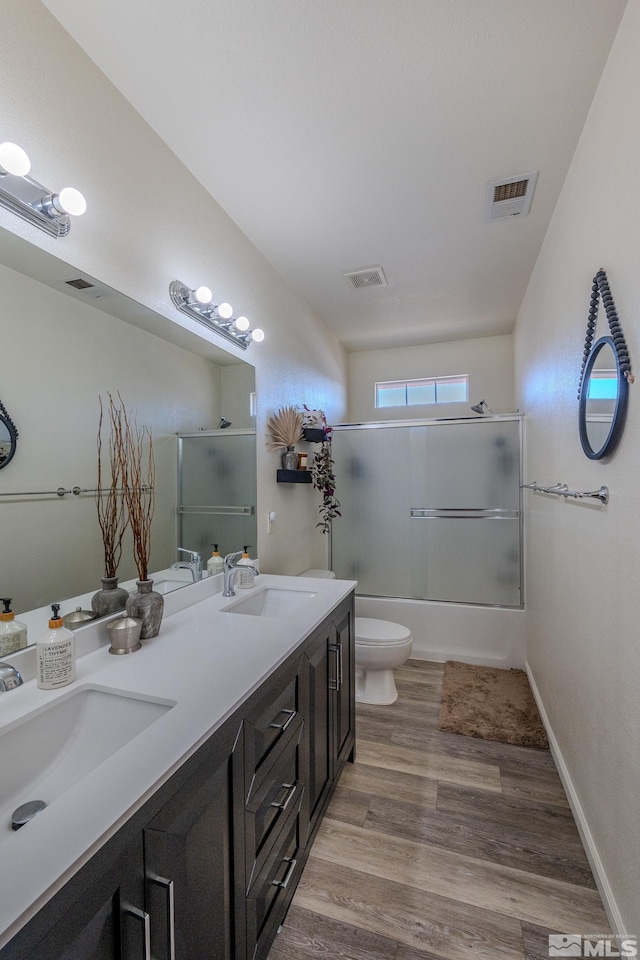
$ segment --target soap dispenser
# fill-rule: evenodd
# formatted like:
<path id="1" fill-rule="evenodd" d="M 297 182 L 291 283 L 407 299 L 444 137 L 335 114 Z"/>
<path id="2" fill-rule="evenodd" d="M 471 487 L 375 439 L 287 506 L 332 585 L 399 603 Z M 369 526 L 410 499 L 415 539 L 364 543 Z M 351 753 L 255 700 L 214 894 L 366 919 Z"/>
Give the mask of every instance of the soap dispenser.
<path id="1" fill-rule="evenodd" d="M 73 682 L 76 678 L 75 661 L 75 638 L 73 632 L 66 628 L 62 619 L 59 615 L 60 604 L 51 604 L 52 615 L 48 623 L 49 629 L 38 639 L 36 647 L 37 657 L 37 686 L 42 689 L 54 689 Z"/>
<path id="2" fill-rule="evenodd" d="M 244 589 L 255 587 L 255 578 L 253 574 L 240 570 L 236 577 L 235 586 Z M 251 559 L 248 553 L 249 545 L 243 546 L 243 551 L 241 559 L 237 561 L 237 566 L 252 566 L 257 568 L 258 562 Z"/>
<path id="3" fill-rule="evenodd" d="M 13 653 L 27 645 L 27 629 L 26 625 L 15 619 L 15 615 L 11 609 L 11 598 L 1 598 L 4 605 L 4 610 L 0 615 L 0 657 Z"/>
<path id="4" fill-rule="evenodd" d="M 224 566 L 224 561 L 218 550 L 218 544 L 212 544 L 213 548 L 213 551 L 211 556 L 207 562 L 207 567 L 208 575 L 212 576 L 223 572 Z"/>

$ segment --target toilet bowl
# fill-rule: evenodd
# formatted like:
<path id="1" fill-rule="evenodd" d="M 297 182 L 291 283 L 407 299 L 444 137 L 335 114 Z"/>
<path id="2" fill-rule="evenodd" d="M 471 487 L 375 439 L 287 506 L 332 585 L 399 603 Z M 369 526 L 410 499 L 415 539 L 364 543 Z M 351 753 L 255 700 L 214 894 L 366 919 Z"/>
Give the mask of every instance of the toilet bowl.
<path id="1" fill-rule="evenodd" d="M 357 702 L 384 705 L 394 704 L 398 696 L 392 669 L 403 665 L 410 655 L 412 647 L 411 633 L 406 627 L 393 622 L 370 618 L 355 617 L 355 661 L 356 665 L 355 698 Z"/>

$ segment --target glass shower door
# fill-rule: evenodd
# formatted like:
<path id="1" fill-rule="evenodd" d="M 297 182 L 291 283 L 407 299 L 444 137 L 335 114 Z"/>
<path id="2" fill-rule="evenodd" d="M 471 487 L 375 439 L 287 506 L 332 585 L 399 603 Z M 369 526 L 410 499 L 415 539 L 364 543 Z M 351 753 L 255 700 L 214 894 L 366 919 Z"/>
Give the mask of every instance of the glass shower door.
<path id="1" fill-rule="evenodd" d="M 204 565 L 212 552 L 211 544 L 218 543 L 221 555 L 240 549 L 244 544 L 256 547 L 256 477 L 255 432 L 220 430 L 179 437 L 179 546 L 200 552 Z"/>
<path id="2" fill-rule="evenodd" d="M 517 607 L 520 603 L 520 420 L 439 421 L 407 425 L 339 429 L 334 432 L 333 449 L 342 515 L 332 526 L 332 565 L 338 576 L 359 579 L 359 594 Z"/>

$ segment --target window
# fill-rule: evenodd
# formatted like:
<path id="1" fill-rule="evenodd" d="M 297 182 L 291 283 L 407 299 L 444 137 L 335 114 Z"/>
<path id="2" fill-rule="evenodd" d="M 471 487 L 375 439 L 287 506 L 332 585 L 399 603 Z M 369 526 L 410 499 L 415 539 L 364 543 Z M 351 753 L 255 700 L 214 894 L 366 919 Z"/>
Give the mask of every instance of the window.
<path id="1" fill-rule="evenodd" d="M 401 381 L 379 382 L 375 383 L 375 408 L 403 407 L 418 405 L 458 403 L 466 403 L 468 399 L 468 375 L 459 375 L 444 377 Z"/>
<path id="2" fill-rule="evenodd" d="M 588 394 L 588 399 L 597 400 L 613 400 L 617 399 L 618 386 L 617 381 L 617 369 L 598 369 L 592 371 L 589 381 Z"/>

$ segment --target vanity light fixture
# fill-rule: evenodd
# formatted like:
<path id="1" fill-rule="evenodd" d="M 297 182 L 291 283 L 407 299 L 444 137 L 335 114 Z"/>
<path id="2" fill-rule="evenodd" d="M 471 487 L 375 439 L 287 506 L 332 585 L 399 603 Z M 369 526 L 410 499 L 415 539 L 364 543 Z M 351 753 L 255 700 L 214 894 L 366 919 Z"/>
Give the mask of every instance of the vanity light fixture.
<path id="1" fill-rule="evenodd" d="M 205 325 L 242 349 L 246 349 L 252 341 L 260 342 L 264 340 L 264 332 L 258 328 L 251 330 L 249 320 L 245 316 L 233 317 L 233 307 L 228 303 L 213 304 L 213 295 L 209 287 L 203 286 L 193 289 L 175 279 L 170 285 L 169 291 L 172 302 L 181 312 Z"/>
<path id="2" fill-rule="evenodd" d="M 70 229 L 70 216 L 80 216 L 86 211 L 86 201 L 81 192 L 72 187 L 65 187 L 58 193 L 54 193 L 27 175 L 30 170 L 30 161 L 25 151 L 15 143 L 7 141 L 0 144 L 0 205 L 55 237 L 66 236 Z"/>

